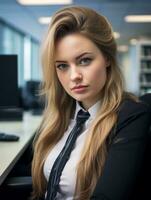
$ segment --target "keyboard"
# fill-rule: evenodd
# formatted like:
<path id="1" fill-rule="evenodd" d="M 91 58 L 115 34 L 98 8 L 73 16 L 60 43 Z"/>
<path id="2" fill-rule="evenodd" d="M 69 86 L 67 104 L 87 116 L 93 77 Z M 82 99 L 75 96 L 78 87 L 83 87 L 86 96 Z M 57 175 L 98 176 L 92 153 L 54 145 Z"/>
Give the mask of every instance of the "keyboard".
<path id="1" fill-rule="evenodd" d="M 9 142 L 10 141 L 18 141 L 19 140 L 19 136 L 11 134 L 4 133 L 0 132 L 0 141 L 5 141 Z"/>

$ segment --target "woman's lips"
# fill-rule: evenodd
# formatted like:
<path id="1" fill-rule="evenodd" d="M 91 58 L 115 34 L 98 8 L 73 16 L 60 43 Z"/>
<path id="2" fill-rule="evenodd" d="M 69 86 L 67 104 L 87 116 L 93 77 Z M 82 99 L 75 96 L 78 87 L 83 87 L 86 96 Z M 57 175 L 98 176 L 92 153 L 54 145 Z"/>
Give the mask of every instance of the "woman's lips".
<path id="1" fill-rule="evenodd" d="M 82 86 L 77 86 L 72 88 L 71 90 L 77 93 L 83 93 L 85 91 L 88 86 L 84 86 L 80 85 Z"/>

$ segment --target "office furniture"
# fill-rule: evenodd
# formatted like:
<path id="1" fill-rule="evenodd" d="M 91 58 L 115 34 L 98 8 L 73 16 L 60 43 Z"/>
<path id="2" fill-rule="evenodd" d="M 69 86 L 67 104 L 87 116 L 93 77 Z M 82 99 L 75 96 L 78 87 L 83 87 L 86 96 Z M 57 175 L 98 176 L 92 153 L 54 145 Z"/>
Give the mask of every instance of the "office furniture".
<path id="1" fill-rule="evenodd" d="M 140 70 L 140 90 L 141 94 L 143 94 L 147 92 L 151 92 L 151 42 L 146 42 L 148 43 L 141 43 L 140 48 L 140 56 L 141 54 L 139 62 Z"/>
<path id="2" fill-rule="evenodd" d="M 151 175 L 151 123 L 150 124 L 150 130 L 149 130 L 147 139 L 146 144 L 146 150 L 144 156 L 144 161 L 139 178 L 138 179 L 136 190 L 133 192 L 134 196 L 133 200 L 142 200 L 151 199 L 150 185 Z M 149 109 L 151 113 L 151 93 L 147 93 L 149 94 L 145 94 L 140 97 L 140 100 L 144 102 L 148 105 L 148 109 Z M 151 121 L 151 119 L 150 117 L 150 123 Z"/>
<path id="3" fill-rule="evenodd" d="M 41 120 L 41 116 L 33 116 L 29 113 L 24 113 L 23 120 L 24 121 L 20 121 L 14 122 L 16 121 L 10 122 L 0 122 L 0 131 L 12 134 L 16 134 L 16 135 L 20 136 L 20 137 L 19 141 L 15 142 L 0 142 L 0 185 L 1 185 L 13 168 L 17 162 L 21 157 L 27 148 L 33 137 L 35 133 L 35 132 L 39 125 Z"/>
<path id="4" fill-rule="evenodd" d="M 126 69 L 128 75 L 127 79 L 127 86 L 128 84 L 130 88 L 133 88 L 130 90 L 136 93 L 136 94 L 140 96 L 146 93 L 150 93 L 151 91 L 151 41 L 149 40 L 144 40 L 142 39 L 135 44 L 137 45 L 131 45 L 130 50 L 130 64 Z M 133 84 L 131 84 L 132 81 L 130 80 L 133 80 Z"/>
<path id="5" fill-rule="evenodd" d="M 41 96 L 39 95 L 40 85 L 40 81 L 30 80 L 31 81 L 27 81 L 24 86 L 23 86 L 21 90 L 22 90 L 21 92 L 23 107 L 25 110 L 29 110 L 31 109 L 36 110 L 41 109 L 42 111 L 43 105 L 43 100 Z"/>

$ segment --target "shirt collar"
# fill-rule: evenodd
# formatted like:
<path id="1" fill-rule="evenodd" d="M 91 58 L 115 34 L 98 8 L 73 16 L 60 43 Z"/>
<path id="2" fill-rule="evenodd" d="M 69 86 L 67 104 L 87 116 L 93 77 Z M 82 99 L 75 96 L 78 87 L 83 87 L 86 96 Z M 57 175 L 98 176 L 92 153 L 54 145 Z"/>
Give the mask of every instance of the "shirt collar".
<path id="1" fill-rule="evenodd" d="M 90 119 L 94 119 L 95 118 L 97 113 L 100 108 L 101 101 L 100 100 L 98 101 L 92 106 L 88 109 L 88 111 L 90 115 Z M 76 118 L 77 114 L 79 111 L 80 110 L 82 109 L 83 111 L 87 112 L 80 104 L 77 100 L 76 103 L 76 107 L 74 116 L 74 120 Z"/>

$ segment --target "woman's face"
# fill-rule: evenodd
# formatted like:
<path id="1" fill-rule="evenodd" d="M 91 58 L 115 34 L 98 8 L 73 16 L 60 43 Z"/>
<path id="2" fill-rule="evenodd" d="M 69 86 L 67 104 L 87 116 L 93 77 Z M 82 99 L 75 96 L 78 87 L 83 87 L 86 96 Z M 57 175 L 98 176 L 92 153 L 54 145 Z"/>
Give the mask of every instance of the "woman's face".
<path id="1" fill-rule="evenodd" d="M 109 66 L 109 63 L 98 48 L 92 41 L 85 37 L 79 34 L 75 33 L 76 34 L 71 34 L 64 37 L 58 42 L 56 46 L 55 59 L 55 65 L 58 78 L 61 84 L 67 93 L 76 100 L 81 102 L 85 109 L 87 109 L 97 102 L 100 98 L 100 93 L 106 81 L 106 67 Z"/>

